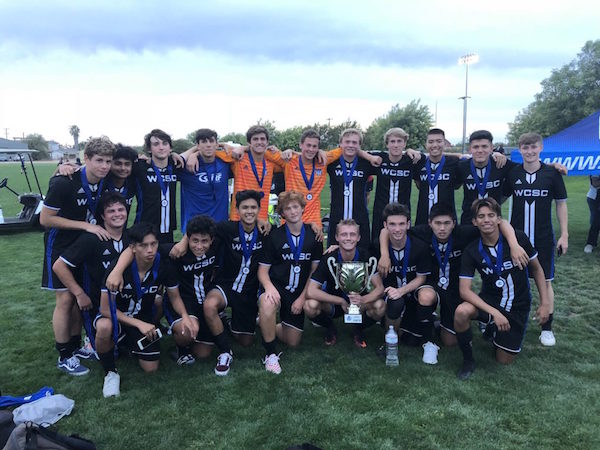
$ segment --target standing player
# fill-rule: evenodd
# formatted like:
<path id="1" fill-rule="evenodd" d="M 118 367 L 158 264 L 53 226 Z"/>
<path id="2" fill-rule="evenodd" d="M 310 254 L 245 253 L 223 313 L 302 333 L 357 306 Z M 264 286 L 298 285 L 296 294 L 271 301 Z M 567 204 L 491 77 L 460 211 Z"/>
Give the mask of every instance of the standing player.
<path id="1" fill-rule="evenodd" d="M 110 171 L 106 178 L 105 187 L 108 192 L 112 191 L 119 192 L 125 199 L 127 207 L 127 213 L 129 214 L 133 199 L 137 194 L 137 187 L 134 179 L 131 175 L 133 165 L 137 159 L 137 153 L 133 148 L 120 144 L 116 144 L 115 148 L 115 153 L 112 162 Z"/>
<path id="2" fill-rule="evenodd" d="M 260 326 L 266 353 L 264 364 L 267 371 L 277 374 L 281 372 L 276 346 L 276 338 L 288 345 L 295 347 L 300 343 L 304 326 L 304 306 L 309 277 L 316 268 L 322 255 L 323 250 L 310 226 L 304 224 L 302 220 L 305 204 L 304 195 L 294 191 L 288 191 L 280 194 L 277 207 L 279 214 L 287 221 L 284 225 L 271 232 L 265 244 L 265 248 L 260 258 L 260 265 L 258 269 L 258 278 L 265 292 L 259 297 L 259 308 Z M 281 323 L 276 325 L 276 316 L 279 309 L 281 319 Z"/>
<path id="3" fill-rule="evenodd" d="M 501 210 L 497 202 L 491 198 L 475 200 L 473 207 L 473 224 L 479 228 L 482 237 L 466 247 L 462 256 L 460 276 L 460 294 L 464 301 L 456 309 L 454 325 L 459 346 L 463 355 L 463 363 L 458 375 L 459 379 L 468 379 L 474 370 L 475 364 L 472 352 L 472 336 L 470 321 L 475 318 L 494 326 L 493 341 L 497 361 L 503 364 L 511 364 L 520 351 L 526 328 L 532 301 L 528 277 L 529 270 L 534 278 L 540 297 L 540 305 L 537 310 L 536 315 L 542 324 L 547 321 L 549 313 L 549 304 L 543 270 L 537 259 L 537 253 L 523 232 L 516 231 L 517 241 L 526 251 L 530 259 L 528 269 L 521 269 L 511 261 L 508 249 L 500 232 Z M 472 281 L 475 270 L 479 271 L 482 281 L 481 293 L 477 294 L 472 290 Z"/>
<path id="4" fill-rule="evenodd" d="M 222 242 L 223 254 L 223 265 L 214 287 L 207 295 L 203 305 L 205 319 L 220 351 L 214 373 L 222 377 L 228 374 L 233 357 L 230 339 L 218 314 L 230 305 L 232 312 L 231 331 L 241 345 L 248 346 L 252 344 L 256 326 L 258 287 L 257 273 L 259 254 L 263 248 L 263 238 L 258 229 L 257 224 L 262 197 L 259 191 L 248 190 L 236 192 L 236 207 L 240 220 L 219 223 L 217 229 L 217 235 Z"/>
<path id="5" fill-rule="evenodd" d="M 123 272 L 124 284 L 121 292 L 111 293 L 104 287 L 101 294 L 101 316 L 95 320 L 97 349 L 100 361 L 106 374 L 104 381 L 103 392 L 104 397 L 116 396 L 120 395 L 120 377 L 117 372 L 115 365 L 113 332 L 118 335 L 117 341 L 125 340 L 127 347 L 138 359 L 140 367 L 147 373 L 155 372 L 159 368 L 160 348 L 156 327 L 153 323 L 153 309 L 155 298 L 160 286 L 166 286 L 174 309 L 181 317 L 181 326 L 174 331 L 194 338 L 198 332 L 198 324 L 190 318 L 179 294 L 178 284 L 169 261 L 158 254 L 158 231 L 154 225 L 142 222 L 134 225 L 128 232 L 133 259 L 132 264 Z M 109 273 L 116 262 L 115 260 L 106 273 Z M 145 345 L 143 338 L 150 342 Z"/>
<path id="6" fill-rule="evenodd" d="M 445 146 L 445 134 L 443 130 L 435 128 L 428 131 L 426 142 L 426 148 L 428 155 L 426 159 L 419 162 L 419 168 L 415 178 L 419 191 L 416 221 L 416 225 L 427 224 L 430 210 L 433 205 L 439 203 L 445 204 L 455 212 L 454 190 L 459 188 L 461 184 L 460 178 L 458 174 L 458 159 L 455 157 L 446 157 L 443 153 Z"/>
<path id="7" fill-rule="evenodd" d="M 171 137 L 162 130 L 154 129 L 144 137 L 145 149 L 152 155 L 149 162 L 141 158 L 133 165 L 133 173 L 137 182 L 138 201 L 136 215 L 136 223 L 143 222 L 155 224 L 159 232 L 158 238 L 160 242 L 173 242 L 173 232 L 176 228 L 176 188 L 177 176 L 174 172 L 174 163 L 170 157 L 172 145 Z"/>
<path id="8" fill-rule="evenodd" d="M 52 267 L 60 255 L 78 238 L 82 231 L 87 231 L 106 241 L 111 238 L 108 231 L 96 224 L 96 207 L 100 193 L 103 188 L 103 179 L 109 172 L 114 151 L 114 144 L 106 138 L 91 138 L 84 148 L 84 159 L 86 166 L 79 174 L 71 179 L 61 176 L 54 177 L 50 180 L 48 193 L 44 200 L 44 206 L 40 215 L 40 224 L 47 229 L 43 239 L 45 244 L 42 284 L 42 288 L 55 291 L 56 303 L 53 315 L 53 327 L 58 355 L 57 368 L 71 375 L 86 375 L 90 370 L 81 365 L 75 354 L 81 343 L 81 316 L 75 299 L 67 287 L 63 285 L 53 272 Z M 76 279 L 81 282 L 82 273 L 76 273 Z"/>
<path id="9" fill-rule="evenodd" d="M 527 133 L 520 136 L 519 141 L 519 150 L 523 158 L 523 164 L 512 169 L 508 175 L 506 195 L 513 195 L 512 206 L 511 223 L 515 229 L 524 231 L 539 254 L 538 258 L 545 274 L 549 301 L 550 315 L 548 321 L 542 325 L 542 329 L 539 339 L 543 346 L 554 346 L 556 342 L 552 329 L 554 305 L 554 294 L 552 283 L 554 276 L 554 256 L 555 246 L 558 256 L 566 252 L 568 247 L 568 224 L 567 193 L 562 177 L 556 169 L 541 162 L 540 154 L 543 149 L 542 137 L 535 133 Z M 561 234 L 556 244 L 552 225 L 551 214 L 553 200 L 556 200 L 556 213 L 560 228 Z"/>
<path id="10" fill-rule="evenodd" d="M 331 199 L 329 230 L 336 230 L 336 233 L 328 233 L 328 244 L 333 245 L 337 244 L 335 236 L 337 232 L 336 226 L 341 220 L 354 219 L 360 228 L 360 236 L 359 245 L 364 248 L 368 248 L 370 235 L 369 218 L 366 197 L 366 188 L 369 175 L 375 175 L 378 170 L 366 160 L 359 158 L 358 154 L 362 140 L 362 133 L 357 129 L 350 128 L 343 131 L 340 136 L 340 146 L 342 150 L 342 155 L 339 161 L 329 164 L 327 171 L 330 177 Z"/>
<path id="11" fill-rule="evenodd" d="M 357 248 L 358 243 L 361 238 L 360 227 L 353 219 L 344 219 L 337 224 L 335 238 L 339 244 L 339 248 L 328 252 L 323 255 L 316 270 L 311 276 L 304 305 L 304 312 L 312 321 L 326 329 L 325 344 L 329 346 L 337 344 L 337 331 L 332 320 L 348 312 L 349 303 L 358 305 L 362 314 L 362 324 L 353 326 L 353 341 L 357 347 L 365 348 L 364 329 L 381 319 L 385 313 L 385 303 L 382 298 L 383 294 L 383 286 L 379 274 L 375 273 L 371 279 L 373 289 L 368 293 L 351 293 L 347 295 L 338 289 L 328 267 L 327 258 L 334 256 L 339 263 L 353 261 L 368 262 L 369 258 L 367 251 L 362 248 Z"/>
<path id="12" fill-rule="evenodd" d="M 100 292 L 103 282 L 105 271 L 128 245 L 128 240 L 125 230 L 127 219 L 126 202 L 122 195 L 116 192 L 105 192 L 100 199 L 98 205 L 98 211 L 104 227 L 110 237 L 108 240 L 102 240 L 97 235 L 90 233 L 82 233 L 73 244 L 69 246 L 53 264 L 53 271 L 62 283 L 70 292 L 74 296 L 83 315 L 85 329 L 93 348 L 95 348 L 92 320 L 99 311 L 100 301 Z M 78 271 L 82 271 L 83 275 L 82 280 L 78 281 L 73 273 Z M 80 351 L 79 358 L 92 356 L 93 352 L 86 354 Z"/>

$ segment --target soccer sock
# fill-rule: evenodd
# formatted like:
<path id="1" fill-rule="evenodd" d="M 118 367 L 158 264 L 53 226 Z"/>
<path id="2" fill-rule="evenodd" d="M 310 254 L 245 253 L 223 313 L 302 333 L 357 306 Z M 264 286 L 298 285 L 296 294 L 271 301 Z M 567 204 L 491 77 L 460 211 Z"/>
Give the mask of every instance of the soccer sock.
<path id="1" fill-rule="evenodd" d="M 72 351 L 75 351 L 79 349 L 82 345 L 82 335 L 80 334 L 72 336 L 71 337 L 69 341 L 70 344 L 74 350 Z"/>
<path id="2" fill-rule="evenodd" d="M 333 322 L 331 318 L 324 313 L 321 313 L 315 317 L 311 319 L 311 321 L 325 328 L 330 328 Z"/>
<path id="3" fill-rule="evenodd" d="M 110 371 L 117 372 L 115 365 L 114 351 L 112 349 L 107 352 L 103 353 L 98 353 L 99 360 L 106 374 Z"/>
<path id="4" fill-rule="evenodd" d="M 437 305 L 424 305 L 418 304 L 416 313 L 418 322 L 420 323 L 422 331 L 422 335 L 426 342 L 433 342 L 433 323 L 432 316 L 435 309 Z"/>
<path id="5" fill-rule="evenodd" d="M 550 313 L 549 316 L 548 320 L 541 326 L 543 331 L 551 331 L 552 329 L 553 313 Z"/>
<path id="6" fill-rule="evenodd" d="M 269 342 L 266 342 L 263 337 L 263 345 L 265 349 L 267 355 L 275 354 L 277 353 L 276 348 L 276 339 L 273 340 Z"/>
<path id="7" fill-rule="evenodd" d="M 191 354 L 191 348 L 189 345 L 183 346 L 181 346 L 177 345 L 178 358 L 184 355 L 188 355 Z"/>
<path id="8" fill-rule="evenodd" d="M 231 344 L 229 338 L 229 337 L 225 331 L 224 331 L 219 334 L 220 335 L 215 336 L 215 343 L 221 352 L 222 353 L 232 353 L 231 348 Z"/>
<path id="9" fill-rule="evenodd" d="M 362 315 L 362 322 L 360 325 L 360 329 L 363 330 L 364 330 L 376 323 L 376 321 L 370 317 L 366 314 L 366 313 Z"/>
<path id="10" fill-rule="evenodd" d="M 466 361 L 474 361 L 472 350 L 472 332 L 470 328 L 466 331 L 462 332 L 457 332 L 456 335 L 459 347 L 463 355 L 463 359 Z"/>
<path id="11" fill-rule="evenodd" d="M 59 354 L 60 359 L 67 359 L 71 357 L 73 353 L 73 350 L 70 342 L 63 343 L 55 342 L 55 347 Z"/>

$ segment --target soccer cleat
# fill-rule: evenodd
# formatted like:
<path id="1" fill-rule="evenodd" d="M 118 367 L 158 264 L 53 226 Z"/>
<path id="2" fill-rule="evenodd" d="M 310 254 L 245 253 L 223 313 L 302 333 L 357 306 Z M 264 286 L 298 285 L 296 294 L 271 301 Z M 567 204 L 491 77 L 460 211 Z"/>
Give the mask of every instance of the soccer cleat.
<path id="1" fill-rule="evenodd" d="M 542 345 L 548 347 L 555 346 L 556 342 L 556 340 L 552 330 L 542 330 L 539 339 Z"/>
<path id="2" fill-rule="evenodd" d="M 426 342 L 423 346 L 424 351 L 422 359 L 424 363 L 434 365 L 438 363 L 437 355 L 438 357 L 439 346 L 431 342 Z"/>
<path id="3" fill-rule="evenodd" d="M 58 358 L 57 364 L 57 368 L 68 374 L 75 376 L 80 376 L 85 375 L 89 373 L 89 369 L 86 367 L 81 365 L 79 359 L 75 356 L 71 356 L 73 357 L 62 359 Z"/>
<path id="4" fill-rule="evenodd" d="M 583 253 L 589 254 L 593 252 L 593 246 L 590 244 L 586 244 L 583 251 L 585 252 Z"/>
<path id="5" fill-rule="evenodd" d="M 217 364 L 214 370 L 215 374 L 219 376 L 224 376 L 228 375 L 233 358 L 232 354 L 228 352 L 225 352 L 220 354 L 217 358 Z"/>
<path id="6" fill-rule="evenodd" d="M 94 349 L 89 340 L 86 336 L 83 346 L 75 351 L 73 355 L 80 359 L 86 359 L 84 360 L 93 359 L 99 360 L 97 353 Z"/>
<path id="7" fill-rule="evenodd" d="M 462 380 L 466 380 L 471 376 L 475 369 L 475 361 L 465 360 L 460 370 L 457 375 L 458 379 Z"/>
<path id="8" fill-rule="evenodd" d="M 185 354 L 180 356 L 179 356 L 176 362 L 180 366 L 190 365 L 194 364 L 196 360 L 195 359 L 191 354 Z"/>
<path id="9" fill-rule="evenodd" d="M 115 397 L 120 395 L 120 375 L 113 371 L 109 371 L 104 379 L 103 390 L 103 396 L 106 398 L 113 396 Z"/>
<path id="10" fill-rule="evenodd" d="M 328 346 L 332 346 L 336 344 L 337 342 L 337 331 L 336 329 L 333 325 L 327 329 L 325 339 L 325 345 Z"/>
<path id="11" fill-rule="evenodd" d="M 269 372 L 276 374 L 280 374 L 282 370 L 279 361 L 281 353 L 277 354 L 272 353 L 264 358 L 263 363 L 265 366 L 266 371 Z"/>

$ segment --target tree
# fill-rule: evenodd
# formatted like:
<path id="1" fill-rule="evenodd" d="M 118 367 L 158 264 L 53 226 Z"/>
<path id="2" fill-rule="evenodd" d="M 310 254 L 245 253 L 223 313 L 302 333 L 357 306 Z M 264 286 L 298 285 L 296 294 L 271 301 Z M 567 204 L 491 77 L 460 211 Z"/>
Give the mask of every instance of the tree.
<path id="1" fill-rule="evenodd" d="M 433 119 L 428 107 L 420 104 L 420 100 L 413 100 L 405 106 L 401 107 L 396 103 L 387 114 L 374 120 L 365 133 L 363 148 L 367 150 L 384 149 L 385 145 L 383 139 L 385 133 L 389 128 L 399 127 L 405 130 L 409 135 L 409 139 L 407 144 L 407 148 L 418 148 L 422 146 L 426 139 L 427 131 L 432 127 Z"/>
<path id="2" fill-rule="evenodd" d="M 172 150 L 176 153 L 180 154 L 184 152 L 194 145 L 193 142 L 192 142 L 187 139 L 176 139 L 172 141 Z"/>
<path id="3" fill-rule="evenodd" d="M 509 128 L 508 139 L 510 144 L 517 144 L 519 135 L 531 131 L 540 133 L 543 137 L 551 135 L 575 123 L 596 111 L 600 106 L 600 40 L 586 42 L 581 51 L 574 60 L 560 68 L 552 71 L 550 76 L 541 82 L 542 90 L 535 95 L 535 100 L 516 115 L 514 122 L 508 124 Z"/>
<path id="4" fill-rule="evenodd" d="M 243 145 L 247 145 L 245 134 L 241 133 L 239 133 L 231 132 L 219 138 L 220 143 L 221 142 L 231 142 Z"/>
<path id="5" fill-rule="evenodd" d="M 49 150 L 48 143 L 41 134 L 30 134 L 25 137 L 25 142 L 27 142 L 28 148 L 31 149 L 37 150 L 37 153 L 32 153 L 32 157 L 34 160 L 49 159 Z"/>
<path id="6" fill-rule="evenodd" d="M 76 150 L 74 151 L 79 151 L 79 141 L 80 129 L 77 125 L 73 125 L 69 127 L 69 132 L 73 138 L 74 142 L 74 146 L 72 147 Z"/>

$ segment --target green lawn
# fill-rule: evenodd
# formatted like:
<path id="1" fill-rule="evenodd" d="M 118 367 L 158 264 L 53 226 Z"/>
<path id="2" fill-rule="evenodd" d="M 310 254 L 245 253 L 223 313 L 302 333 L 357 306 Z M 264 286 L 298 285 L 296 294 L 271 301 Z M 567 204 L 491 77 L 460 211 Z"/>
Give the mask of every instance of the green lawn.
<path id="1" fill-rule="evenodd" d="M 478 365 L 472 380 L 460 383 L 455 376 L 461 360 L 458 348 L 441 348 L 438 366 L 427 366 L 420 361 L 422 349 L 400 347 L 401 366 L 388 369 L 373 352 L 384 336 L 381 328 L 373 327 L 367 334 L 368 349 L 355 349 L 342 323 L 338 324 L 340 335 L 337 346 L 327 349 L 322 343 L 322 331 L 307 323 L 304 341 L 298 349 L 283 348 L 281 376 L 266 373 L 260 361 L 264 353 L 260 344 L 248 349 L 235 348 L 235 359 L 230 376 L 218 379 L 213 373 L 214 357 L 188 368 L 177 367 L 164 351 L 159 372 L 151 376 L 144 375 L 133 360 L 118 360 L 122 381 L 120 398 L 102 399 L 102 371 L 98 363 L 91 363 L 92 372 L 84 378 L 71 378 L 57 371 L 51 323 L 54 295 L 39 289 L 43 247 L 42 234 L 34 232 L 0 237 L 0 286 L 0 388 L 4 394 L 17 395 L 33 392 L 46 384 L 77 402 L 72 415 L 57 423 L 61 433 L 76 432 L 95 441 L 100 449 L 260 448 L 282 449 L 293 444 L 309 442 L 326 449 L 408 448 L 413 449 L 512 449 L 517 448 L 600 449 L 600 366 L 596 345 L 599 340 L 598 254 L 584 255 L 582 251 L 587 231 L 586 177 L 568 177 L 570 232 L 570 251 L 557 261 L 555 330 L 558 345 L 551 349 L 540 347 L 538 325 L 530 324 L 522 352 L 513 366 L 501 367 L 494 362 L 490 346 L 476 335 L 473 348 Z M 0 164 L 0 178 L 9 177 L 9 185 L 19 192 L 24 189 L 14 165 Z M 1 189 L 0 200 L 5 215 L 14 214 L 20 209 L 6 190 Z M 40 164 L 36 166 L 45 190 L 48 176 L 55 166 Z M 163 341 L 163 351 L 172 348 L 170 337 Z"/>

